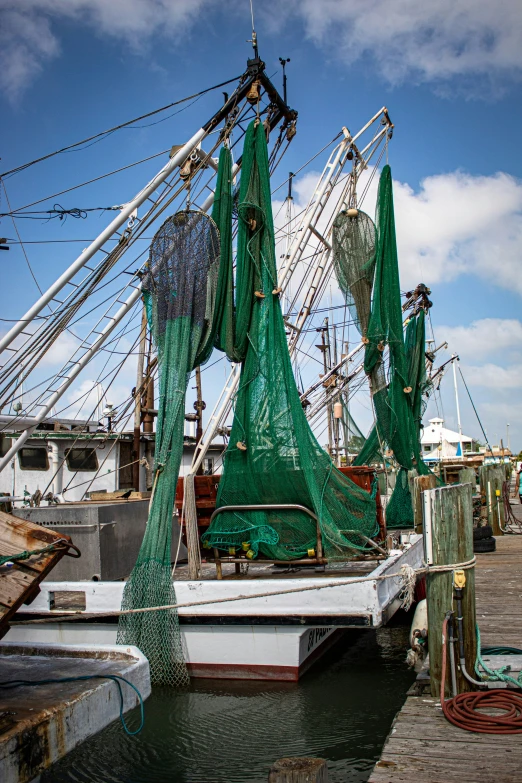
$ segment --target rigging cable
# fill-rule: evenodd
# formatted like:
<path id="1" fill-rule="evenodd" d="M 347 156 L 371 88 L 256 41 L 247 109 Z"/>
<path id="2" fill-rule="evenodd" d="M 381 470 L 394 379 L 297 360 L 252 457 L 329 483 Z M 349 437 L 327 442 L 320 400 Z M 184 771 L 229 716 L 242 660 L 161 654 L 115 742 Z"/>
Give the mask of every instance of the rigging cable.
<path id="1" fill-rule="evenodd" d="M 229 84 L 238 80 L 242 76 L 237 76 L 228 80 L 186 97 L 162 107 L 120 124 L 75 143 L 62 148 L 33 160 L 0 174 L 0 177 L 5 177 L 13 175 L 43 161 L 92 141 L 108 135 L 134 124 L 134 123 L 155 115 L 175 106 L 203 95 L 209 92 Z"/>
<path id="2" fill-rule="evenodd" d="M 23 219 L 40 220 L 42 216 L 47 216 L 47 222 L 57 218 L 64 223 L 68 216 L 77 219 L 86 219 L 90 212 L 120 211 L 123 207 L 123 205 L 103 207 L 81 208 L 75 208 L 65 209 L 59 204 L 55 204 L 52 210 L 31 211 L 24 212 L 22 211 L 0 213 L 0 219 L 4 217 L 10 217 L 14 220 L 15 214 L 18 219 Z"/>
<path id="3" fill-rule="evenodd" d="M 108 177 L 154 159 L 169 152 L 171 148 L 168 148 L 159 152 L 147 157 L 121 167 L 63 190 L 37 200 L 27 204 L 14 210 L 14 213 L 27 209 L 31 207 L 60 196 Z M 93 240 L 84 240 L 88 242 Z"/>
<path id="4" fill-rule="evenodd" d="M 487 445 L 489 449 L 491 454 L 494 454 L 488 440 L 487 435 L 481 421 L 465 380 L 459 362 L 458 364 L 458 368 L 463 382 L 469 398 L 472 406 L 485 439 Z"/>
<path id="5" fill-rule="evenodd" d="M 13 225 L 25 258 L 27 265 L 39 292 L 42 296 L 42 291 L 33 270 L 28 258 L 25 248 L 18 230 L 14 216 L 11 210 L 11 207 L 5 183 L 0 176 L 0 180 L 2 184 Z"/>

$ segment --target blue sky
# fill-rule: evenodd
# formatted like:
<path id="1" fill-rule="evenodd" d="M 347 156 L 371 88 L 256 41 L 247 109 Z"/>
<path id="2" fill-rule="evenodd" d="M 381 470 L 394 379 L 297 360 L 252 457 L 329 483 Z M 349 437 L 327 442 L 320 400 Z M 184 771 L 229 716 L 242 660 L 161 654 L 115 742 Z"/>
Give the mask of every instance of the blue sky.
<path id="1" fill-rule="evenodd" d="M 396 126 L 388 155 L 394 178 L 398 238 L 403 286 L 409 287 L 422 280 L 432 288 L 432 319 L 437 341 L 449 340 L 450 350 L 460 354 L 464 373 L 492 443 L 504 438 L 509 421 L 512 448 L 522 449 L 522 408 L 518 398 L 522 377 L 522 325 L 520 320 L 522 223 L 522 159 L 518 137 L 521 119 L 522 13 L 517 0 L 499 0 L 494 5 L 475 0 L 435 0 L 429 6 L 410 0 L 374 0 L 364 3 L 345 0 L 304 1 L 281 4 L 269 1 L 254 3 L 260 52 L 275 83 L 282 83 L 278 56 L 288 57 L 289 101 L 299 112 L 298 132 L 282 165 L 281 180 L 347 125 L 354 132 L 385 104 Z M 2 92 L 1 171 L 241 73 L 250 54 L 249 4 L 207 0 L 51 0 L 0 0 L 0 88 Z M 122 131 L 84 150 L 62 155 L 4 180 L 13 208 L 183 142 L 216 110 L 222 99 L 221 91 L 204 96 L 181 113 L 151 127 Z M 85 245 L 54 242 L 58 239 L 91 239 L 109 222 L 112 213 L 92 213 L 86 221 L 17 221 L 23 241 L 53 240 L 51 244 L 26 244 L 26 251 L 40 285 L 47 286 Z M 164 164 L 164 156 L 34 208 L 107 206 L 124 203 Z M 38 293 L 18 244 L 0 257 L 3 276 L 3 318 L 19 318 Z M 451 375 L 442 384 L 442 404 L 448 427 L 456 424 Z M 461 389 L 463 428 L 467 434 L 482 437 L 472 410 Z M 62 343 L 48 359 L 49 370 L 65 355 L 68 345 Z M 13 225 L 7 217 L 0 222 L 0 235 L 15 239 Z M 306 173 L 309 183 L 325 161 L 322 157 Z M 211 399 L 223 375 L 212 377 L 207 397 Z M 3 191 L 0 211 L 8 211 Z"/>

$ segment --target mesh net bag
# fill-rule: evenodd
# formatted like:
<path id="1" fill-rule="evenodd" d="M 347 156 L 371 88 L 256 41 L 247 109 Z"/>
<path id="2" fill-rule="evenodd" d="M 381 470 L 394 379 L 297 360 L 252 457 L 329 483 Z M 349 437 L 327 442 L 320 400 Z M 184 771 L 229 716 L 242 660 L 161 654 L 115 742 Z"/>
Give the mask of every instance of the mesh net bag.
<path id="1" fill-rule="evenodd" d="M 375 497 L 376 487 L 369 493 L 355 485 L 334 467 L 330 458 L 317 443 L 305 416 L 292 370 L 278 292 L 266 138 L 264 128 L 254 122 L 249 127 L 245 138 L 238 210 L 238 238 L 237 247 L 235 349 L 238 355 L 244 355 L 240 383 L 235 402 L 234 420 L 217 497 L 217 506 L 295 504 L 306 507 L 316 515 L 318 523 L 306 513 L 298 510 L 245 510 L 219 513 L 202 538 L 204 545 L 232 552 L 244 545 L 252 558 L 260 554 L 277 561 L 305 557 L 317 549 L 318 527 L 324 554 L 329 558 L 343 559 L 366 546 L 360 534 L 370 537 L 378 532 Z"/>
<path id="2" fill-rule="evenodd" d="M 213 220 L 200 212 L 186 211 L 175 214 L 165 222 L 155 236 L 150 249 L 149 270 L 143 281 L 143 291 L 151 329 L 158 353 L 159 377 L 159 395 L 155 458 L 155 476 L 147 526 L 137 561 L 124 589 L 122 610 L 174 604 L 176 599 L 171 573 L 171 552 L 173 513 L 177 480 L 182 456 L 186 389 L 191 370 L 208 359 L 216 336 L 215 316 L 216 290 L 218 285 L 220 247 L 218 230 Z M 159 684 L 182 684 L 188 681 L 177 614 L 173 609 L 120 616 L 117 643 L 137 645 L 149 660 L 152 682 Z"/>
<path id="3" fill-rule="evenodd" d="M 422 460 L 420 452 L 420 432 L 423 409 L 423 395 L 427 390 L 424 353 L 425 337 L 424 310 L 410 319 L 404 338 L 393 203 L 391 169 L 387 164 L 381 173 L 377 204 L 377 237 L 375 257 L 375 275 L 371 313 L 368 326 L 364 368 L 369 377 L 376 423 L 354 464 L 364 464 L 374 459 L 383 448 L 387 447 L 400 467 L 395 489 L 386 510 L 386 519 L 388 527 L 409 527 L 413 522 L 413 512 L 407 472 L 415 468 L 420 475 L 430 472 Z M 383 361 L 386 348 L 389 361 L 388 380 L 385 373 Z"/>
<path id="4" fill-rule="evenodd" d="M 371 306 L 371 297 L 375 265 L 375 225 L 371 219 L 366 213 L 359 211 L 356 217 L 349 217 L 347 211 L 342 211 L 335 219 L 333 225 L 333 238 L 332 245 L 334 266 L 338 282 L 355 325 L 363 337 L 367 335 Z"/>

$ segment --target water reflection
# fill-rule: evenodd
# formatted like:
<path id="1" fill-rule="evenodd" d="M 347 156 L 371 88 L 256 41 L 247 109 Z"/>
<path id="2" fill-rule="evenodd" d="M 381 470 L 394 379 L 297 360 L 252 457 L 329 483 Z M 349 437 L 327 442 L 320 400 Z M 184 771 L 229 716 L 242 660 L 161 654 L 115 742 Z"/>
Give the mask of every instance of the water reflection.
<path id="1" fill-rule="evenodd" d="M 283 756 L 313 755 L 328 758 L 331 783 L 361 783 L 366 780 L 384 742 L 394 715 L 403 703 L 406 691 L 414 676 L 404 664 L 408 628 L 394 627 L 372 632 L 349 632 L 298 684 L 284 683 L 195 680 L 187 691 L 157 689 L 146 703 L 146 725 L 138 737 L 126 737 L 118 721 L 84 744 L 42 776 L 42 783 L 227 783 L 266 783 L 270 763 Z"/>

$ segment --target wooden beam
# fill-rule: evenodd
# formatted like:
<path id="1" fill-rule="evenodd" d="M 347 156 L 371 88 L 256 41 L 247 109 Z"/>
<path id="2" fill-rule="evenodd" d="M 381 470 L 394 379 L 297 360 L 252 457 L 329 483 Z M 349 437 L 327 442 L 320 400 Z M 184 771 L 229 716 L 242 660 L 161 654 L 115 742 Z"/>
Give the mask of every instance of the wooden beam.
<path id="1" fill-rule="evenodd" d="M 470 484 L 438 488 L 425 491 L 425 525 L 431 525 L 432 555 L 433 565 L 449 565 L 470 561 L 473 557 L 473 537 L 472 492 Z M 447 612 L 453 610 L 453 571 L 434 573 L 427 572 L 426 583 L 429 634 L 428 638 L 431 690 L 432 696 L 438 696 L 440 692 L 442 657 L 442 624 Z M 475 574 L 473 568 L 465 571 L 466 581 L 463 598 L 464 635 L 466 666 L 469 673 L 473 674 L 476 657 L 476 641 Z M 459 670 L 457 680 L 459 693 L 473 689 Z M 451 695 L 448 682 L 446 688 L 447 697 Z"/>
<path id="2" fill-rule="evenodd" d="M 422 534 L 423 530 L 423 492 L 428 489 L 434 489 L 437 484 L 437 477 L 433 474 L 427 474 L 429 475 L 415 476 L 413 480 L 412 493 L 412 498 L 415 532 Z"/>

